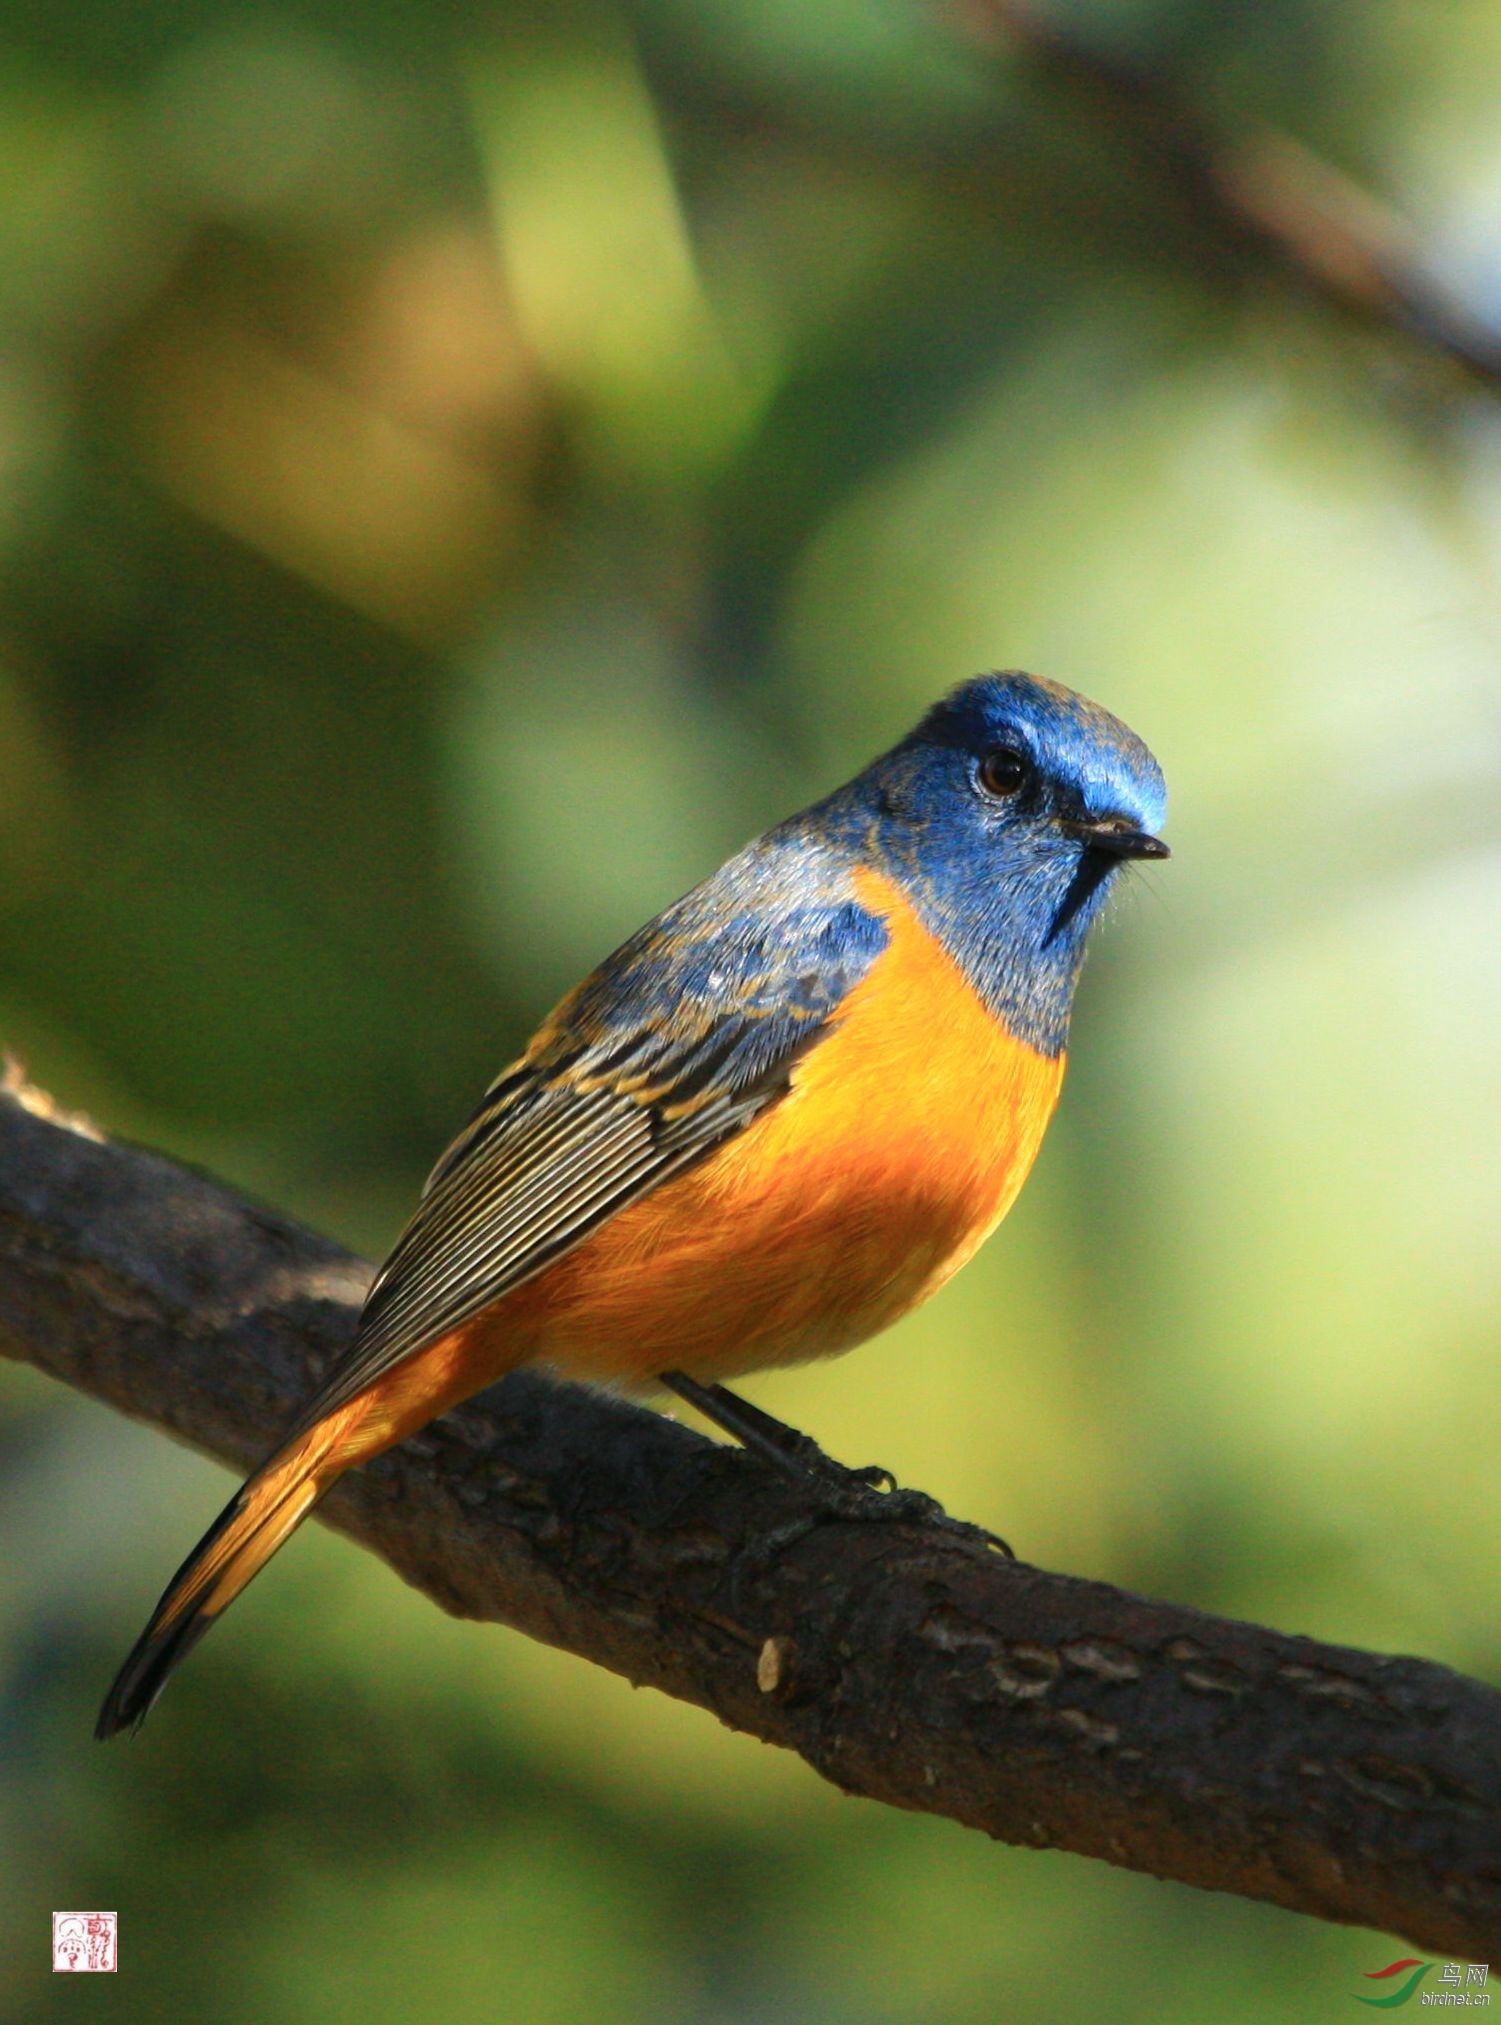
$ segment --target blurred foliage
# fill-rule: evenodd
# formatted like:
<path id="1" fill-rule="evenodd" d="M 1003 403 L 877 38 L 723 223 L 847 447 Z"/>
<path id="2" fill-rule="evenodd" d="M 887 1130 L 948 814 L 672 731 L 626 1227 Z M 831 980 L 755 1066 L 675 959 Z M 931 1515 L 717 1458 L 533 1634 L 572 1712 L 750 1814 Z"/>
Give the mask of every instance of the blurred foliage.
<path id="1" fill-rule="evenodd" d="M 1024 664 L 1079 684 L 1143 731 L 1172 783 L 1174 864 L 1136 883 L 1089 967 L 1060 1122 L 1007 1230 L 931 1309 L 849 1361 L 762 1382 L 756 1393 L 856 1463 L 877 1457 L 1050 1565 L 1496 1675 L 1498 1365 L 1501 414 L 1397 344 L 1346 329 L 1280 279 L 1231 260 L 1104 117 L 912 0 L 520 4 L 7 0 L 0 25 L 0 1034 L 60 1097 L 379 1251 L 445 1136 L 558 990 L 726 851 L 898 735 L 937 689 L 984 666 Z M 223 1493 L 223 1474 L 22 1371 L 1 1372 L 0 2019 L 73 2016 L 45 1969 L 50 1908 L 119 1907 L 122 1973 L 87 1992 L 97 2018 L 976 2025 L 998 2019 L 1292 2019 L 1334 2012 L 1386 1944 L 841 1800 L 800 1766 L 519 1637 L 452 1623 L 313 1527 L 187 1671 L 145 1736 L 105 1754 L 88 1739 L 93 1703 L 160 1584 Z M 1274 118 L 1409 211 L 1433 260 L 1481 305 L 1501 303 L 1501 15 L 1485 4 L 1057 0 L 1072 28 L 1169 75 L 1215 116 Z"/>

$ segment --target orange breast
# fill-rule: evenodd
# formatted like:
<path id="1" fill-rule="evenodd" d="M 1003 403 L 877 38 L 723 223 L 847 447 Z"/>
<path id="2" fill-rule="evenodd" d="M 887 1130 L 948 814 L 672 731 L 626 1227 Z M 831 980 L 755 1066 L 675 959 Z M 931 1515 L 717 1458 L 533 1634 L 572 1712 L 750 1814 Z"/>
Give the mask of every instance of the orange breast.
<path id="1" fill-rule="evenodd" d="M 558 1264 L 498 1304 L 487 1318 L 486 1336 L 530 1339 L 528 1355 L 577 1375 L 630 1383 L 679 1367 L 706 1381 L 843 1350 L 880 1330 L 937 1290 L 974 1252 L 1009 1208 L 1028 1172 L 1057 1099 L 1064 1066 L 1017 1041 L 987 1012 L 958 968 L 889 883 L 864 874 L 860 899 L 889 923 L 889 946 L 850 996 L 834 1030 L 797 1064 L 789 1094 L 720 1151 L 613 1218 Z"/>

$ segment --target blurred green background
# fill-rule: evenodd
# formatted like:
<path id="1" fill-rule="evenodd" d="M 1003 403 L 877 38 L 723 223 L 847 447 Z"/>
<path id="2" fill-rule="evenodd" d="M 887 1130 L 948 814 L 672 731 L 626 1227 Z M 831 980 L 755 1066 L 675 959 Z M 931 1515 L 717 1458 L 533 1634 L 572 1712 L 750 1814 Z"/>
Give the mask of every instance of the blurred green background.
<path id="1" fill-rule="evenodd" d="M 388 1244 L 434 1152 L 561 988 L 745 837 L 862 763 L 956 678 L 1018 663 L 1082 686 L 1143 732 L 1169 775 L 1174 863 L 1131 882 L 1087 969 L 1062 1112 L 1022 1204 L 985 1255 L 927 1311 L 853 1359 L 750 1388 L 854 1463 L 876 1458 L 1048 1564 L 1337 1640 L 1418 1652 L 1496 1678 L 1501 902 L 1501 406 L 1225 248 L 1105 117 L 915 0 L 226 5 L 226 0 L 3 0 L 0 36 L 0 1035 L 62 1102 L 204 1165 L 374 1254 Z M 104 1752 L 89 1740 L 94 1704 L 160 1585 L 227 1491 L 223 1472 L 21 1370 L 0 1368 L 0 2019 L 513 2020 L 515 2025 L 991 2025 L 991 2021 L 1316 2019 L 1337 2014 L 1390 1944 L 841 1799 L 799 1764 L 518 1636 L 450 1622 L 360 1553 L 310 1527 L 205 1648 L 139 1741 Z M 1501 15 L 1492 4 L 1057 0 L 1072 30 L 1173 79 L 1217 120 L 1272 119 L 1401 206 L 1434 265 L 1481 307 L 1501 305 Z M 47 1973 L 51 1908 L 119 1908 L 122 1973 L 75 1987 Z"/>

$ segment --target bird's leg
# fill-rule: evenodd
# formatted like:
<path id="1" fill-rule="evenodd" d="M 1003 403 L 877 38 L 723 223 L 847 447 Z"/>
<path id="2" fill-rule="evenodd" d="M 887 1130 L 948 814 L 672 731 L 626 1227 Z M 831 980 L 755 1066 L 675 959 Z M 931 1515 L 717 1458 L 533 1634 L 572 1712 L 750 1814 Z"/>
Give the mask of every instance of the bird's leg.
<path id="1" fill-rule="evenodd" d="M 855 1470 L 836 1462 L 812 1439 L 719 1384 L 701 1385 L 683 1372 L 660 1373 L 659 1382 L 747 1448 L 786 1474 L 805 1481 L 810 1475 L 830 1497 L 835 1517 L 871 1517 L 933 1524 L 994 1545 L 1012 1559 L 1012 1551 L 1004 1540 L 980 1527 L 950 1518 L 937 1501 L 921 1491 L 900 1488 L 890 1471 L 877 1465 Z"/>
<path id="2" fill-rule="evenodd" d="M 827 1455 L 815 1441 L 719 1384 L 702 1385 L 682 1372 L 661 1373 L 659 1382 L 744 1446 L 785 1473 L 801 1478 L 811 1474 L 842 1482 L 850 1477 L 878 1487 L 882 1480 L 892 1484 L 889 1472 L 882 1470 L 850 1471 Z"/>

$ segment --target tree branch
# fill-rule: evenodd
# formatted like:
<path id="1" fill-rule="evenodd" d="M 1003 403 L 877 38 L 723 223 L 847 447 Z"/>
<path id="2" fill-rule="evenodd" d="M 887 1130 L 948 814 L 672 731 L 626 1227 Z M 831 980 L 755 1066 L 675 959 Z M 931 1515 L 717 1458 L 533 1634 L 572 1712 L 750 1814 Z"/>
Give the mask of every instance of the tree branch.
<path id="1" fill-rule="evenodd" d="M 500 1621 L 712 1711 L 730 1726 L 792 1749 L 844 1790 L 958 1820 L 1013 1843 L 1066 1848 L 1133 1868 L 1391 1932 L 1427 1949 L 1482 1958 L 1501 1950 L 1501 1695 L 1432 1664 L 1321 1645 L 1005 1561 L 982 1546 L 914 1524 L 822 1522 L 813 1496 L 751 1458 L 632 1405 L 520 1374 L 348 1479 L 322 1513 L 453 1614 Z M 0 1349 L 244 1469 L 267 1449 L 349 1333 L 369 1271 L 331 1243 L 159 1155 L 107 1142 L 11 1076 L 0 1099 Z"/>
<path id="2" fill-rule="evenodd" d="M 1262 123 L 1222 132 L 1165 78 L 1091 45 L 1051 21 L 1027 0 L 940 0 L 947 12 L 980 41 L 1012 45 L 1043 73 L 1092 107 L 1099 124 L 1115 131 L 1176 190 L 1187 208 L 1224 246 L 1270 258 L 1322 299 L 1366 322 L 1395 331 L 1446 357 L 1492 394 L 1501 392 L 1501 331 L 1478 315 L 1424 265 L 1413 229 L 1353 180 L 1287 135 Z"/>

